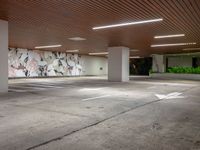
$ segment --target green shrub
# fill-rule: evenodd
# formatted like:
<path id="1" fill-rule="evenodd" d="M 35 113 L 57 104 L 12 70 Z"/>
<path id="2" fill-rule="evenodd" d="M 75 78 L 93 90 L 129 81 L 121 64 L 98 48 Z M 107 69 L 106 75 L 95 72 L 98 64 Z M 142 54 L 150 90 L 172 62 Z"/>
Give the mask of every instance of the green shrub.
<path id="1" fill-rule="evenodd" d="M 168 73 L 179 73 L 194 74 L 200 74 L 200 67 L 195 68 L 191 67 L 169 67 L 167 70 Z"/>

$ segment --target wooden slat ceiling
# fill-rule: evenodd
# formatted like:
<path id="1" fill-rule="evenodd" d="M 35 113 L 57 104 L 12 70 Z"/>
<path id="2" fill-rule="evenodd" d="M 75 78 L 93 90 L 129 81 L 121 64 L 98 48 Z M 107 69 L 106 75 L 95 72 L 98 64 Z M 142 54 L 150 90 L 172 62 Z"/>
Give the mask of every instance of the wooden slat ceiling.
<path id="1" fill-rule="evenodd" d="M 80 49 L 80 54 L 86 54 L 89 52 L 97 52 L 106 51 L 108 46 L 126 46 L 132 49 L 139 49 L 139 52 L 132 52 L 131 55 L 147 56 L 153 53 L 181 53 L 183 48 L 194 47 L 200 47 L 200 0 L 0 0 L 0 19 L 9 20 L 9 46 L 33 49 L 36 46 L 43 45 L 62 44 L 62 48 L 52 49 L 48 49 L 51 50 L 64 51 L 68 49 Z M 93 31 L 92 27 L 119 23 L 152 19 L 156 19 L 157 18 L 163 18 L 163 21 L 149 24 L 137 25 L 115 28 Z M 181 42 L 197 42 L 197 45 L 193 46 L 180 46 L 156 48 L 151 48 L 150 44 L 180 43 Z M 183 37 L 165 39 L 154 39 L 154 35 L 158 35 L 181 34 L 179 33 L 187 35 Z M 77 42 L 68 40 L 72 37 L 82 37 L 88 39 L 85 41 L 81 41 Z"/>

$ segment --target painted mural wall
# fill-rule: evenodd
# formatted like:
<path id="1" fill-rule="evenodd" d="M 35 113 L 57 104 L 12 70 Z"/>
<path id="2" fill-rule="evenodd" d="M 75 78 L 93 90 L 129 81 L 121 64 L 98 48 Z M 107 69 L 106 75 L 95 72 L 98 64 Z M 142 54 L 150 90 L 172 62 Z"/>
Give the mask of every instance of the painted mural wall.
<path id="1" fill-rule="evenodd" d="M 77 54 L 69 54 L 58 52 L 43 51 L 39 51 L 15 48 L 9 48 L 8 57 L 8 63 L 9 77 L 31 77 L 52 76 L 78 76 L 82 75 L 82 57 Z"/>

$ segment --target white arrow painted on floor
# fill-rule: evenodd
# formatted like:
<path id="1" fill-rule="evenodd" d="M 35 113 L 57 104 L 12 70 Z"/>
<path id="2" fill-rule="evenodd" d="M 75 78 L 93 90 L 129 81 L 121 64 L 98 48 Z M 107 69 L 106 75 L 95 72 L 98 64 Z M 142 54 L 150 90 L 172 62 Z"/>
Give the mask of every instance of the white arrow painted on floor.
<path id="1" fill-rule="evenodd" d="M 155 94 L 156 97 L 158 97 L 158 99 L 171 99 L 180 98 L 184 98 L 184 96 L 180 96 L 183 94 L 178 92 L 172 92 L 174 93 L 170 93 L 166 95 L 162 94 Z"/>

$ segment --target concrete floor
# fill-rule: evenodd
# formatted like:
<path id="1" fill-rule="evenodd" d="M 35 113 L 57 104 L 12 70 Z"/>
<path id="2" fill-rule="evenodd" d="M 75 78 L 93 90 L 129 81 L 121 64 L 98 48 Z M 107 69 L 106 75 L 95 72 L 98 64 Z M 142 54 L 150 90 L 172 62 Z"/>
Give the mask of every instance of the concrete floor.
<path id="1" fill-rule="evenodd" d="M 171 80 L 160 80 L 150 79 L 146 77 L 140 78 L 133 77 L 129 83 L 115 83 L 107 82 L 104 77 L 83 77 L 81 78 L 63 78 L 41 79 L 21 79 L 9 81 L 9 94 L 0 94 L 0 150 L 200 150 L 200 82 L 195 81 Z"/>

